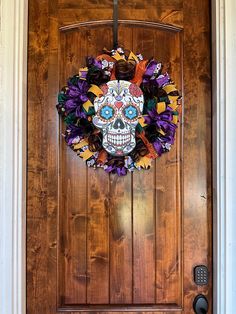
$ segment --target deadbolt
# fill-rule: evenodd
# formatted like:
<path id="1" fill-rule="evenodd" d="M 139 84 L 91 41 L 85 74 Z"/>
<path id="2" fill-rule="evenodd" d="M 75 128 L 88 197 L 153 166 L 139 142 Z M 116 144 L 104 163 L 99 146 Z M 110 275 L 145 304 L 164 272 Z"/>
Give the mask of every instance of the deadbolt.
<path id="1" fill-rule="evenodd" d="M 200 294 L 196 296 L 193 302 L 193 308 L 195 313 L 198 314 L 207 314 L 208 310 L 208 302 L 205 296 L 201 294 Z"/>

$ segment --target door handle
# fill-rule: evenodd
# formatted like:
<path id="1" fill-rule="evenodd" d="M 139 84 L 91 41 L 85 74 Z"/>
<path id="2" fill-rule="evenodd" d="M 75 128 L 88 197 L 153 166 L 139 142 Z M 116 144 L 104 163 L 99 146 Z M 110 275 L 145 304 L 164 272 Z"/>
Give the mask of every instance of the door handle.
<path id="1" fill-rule="evenodd" d="M 208 302 L 205 296 L 201 294 L 200 294 L 196 296 L 193 302 L 193 308 L 195 313 L 198 314 L 207 314 L 208 310 Z"/>

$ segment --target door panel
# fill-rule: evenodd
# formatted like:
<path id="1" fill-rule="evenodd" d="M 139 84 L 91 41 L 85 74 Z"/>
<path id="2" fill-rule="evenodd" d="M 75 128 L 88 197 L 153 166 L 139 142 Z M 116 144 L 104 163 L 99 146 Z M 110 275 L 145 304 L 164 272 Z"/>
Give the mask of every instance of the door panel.
<path id="1" fill-rule="evenodd" d="M 106 174 L 103 170 L 88 168 L 65 143 L 62 135 L 64 126 L 58 117 L 55 107 L 58 90 L 66 83 L 67 78 L 77 73 L 79 67 L 84 65 L 86 55 L 98 55 L 104 47 L 112 48 L 112 1 L 88 1 L 58 0 L 43 1 L 29 0 L 29 35 L 28 176 L 27 245 L 28 258 L 27 267 L 28 297 L 27 306 L 29 314 L 88 311 L 105 312 L 120 311 L 171 313 L 192 313 L 192 301 L 198 293 L 206 293 L 211 307 L 211 277 L 209 286 L 197 287 L 193 281 L 193 267 L 198 264 L 206 264 L 211 271 L 211 139 L 210 135 L 211 127 L 209 21 L 209 1 L 120 1 L 119 43 L 126 48 L 143 54 L 145 58 L 155 57 L 163 63 L 183 95 L 184 123 L 179 124 L 175 144 L 170 152 L 157 159 L 150 170 L 137 172 L 121 177 Z"/>
<path id="2" fill-rule="evenodd" d="M 68 149 L 63 139 L 60 140 L 60 175 L 59 232 L 61 239 L 58 262 L 59 276 L 59 299 L 63 300 L 60 306 L 87 304 L 155 304 L 163 303 L 181 305 L 181 265 L 180 242 L 181 236 L 180 207 L 181 190 L 180 183 L 180 140 L 181 128 L 180 126 L 175 147 L 170 153 L 162 157 L 151 170 L 135 173 L 119 179 L 116 175 L 108 176 L 105 172 L 100 170 L 88 169 L 84 162 L 76 157 L 74 152 Z M 182 64 L 181 45 L 182 33 L 180 29 L 176 28 L 169 29 L 154 23 L 147 25 L 131 21 L 123 22 L 120 27 L 119 38 L 121 43 L 127 41 L 128 48 L 134 51 L 143 51 L 146 58 L 157 55 L 158 43 L 162 41 L 164 48 L 159 55 L 168 66 L 168 70 L 181 89 L 181 68 Z M 90 54 L 95 55 L 107 44 L 112 45 L 112 30 L 111 25 L 105 27 L 101 20 L 97 26 L 95 22 L 85 26 L 81 24 L 71 27 L 62 28 L 60 35 L 60 87 L 64 84 L 69 76 L 77 73 L 79 64 L 83 64 L 85 56 Z M 86 46 L 80 47 L 82 42 L 86 42 Z M 163 197 L 165 202 L 160 202 Z"/>

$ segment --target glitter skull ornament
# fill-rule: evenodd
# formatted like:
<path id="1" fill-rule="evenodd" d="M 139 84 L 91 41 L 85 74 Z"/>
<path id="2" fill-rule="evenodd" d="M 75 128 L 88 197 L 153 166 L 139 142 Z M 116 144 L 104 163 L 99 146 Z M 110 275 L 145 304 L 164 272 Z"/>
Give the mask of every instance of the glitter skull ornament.
<path id="1" fill-rule="evenodd" d="M 100 129 L 103 135 L 103 140 L 102 144 L 105 150 L 110 154 L 114 156 L 124 156 L 130 153 L 136 147 L 135 132 L 139 117 L 142 115 L 144 100 L 142 90 L 136 85 L 128 81 L 120 80 L 114 80 L 100 86 L 103 94 L 95 98 L 94 102 L 95 114 L 93 118 L 93 124 L 99 129 Z"/>

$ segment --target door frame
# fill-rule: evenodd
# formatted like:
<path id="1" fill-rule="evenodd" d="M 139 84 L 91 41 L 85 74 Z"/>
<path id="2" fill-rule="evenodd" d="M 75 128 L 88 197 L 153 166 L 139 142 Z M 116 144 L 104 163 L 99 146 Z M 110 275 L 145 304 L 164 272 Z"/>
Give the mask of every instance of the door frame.
<path id="1" fill-rule="evenodd" d="M 236 10 L 236 4 L 235 0 L 212 0 L 212 91 L 213 99 L 212 103 L 213 125 L 213 213 L 213 295 L 214 313 L 219 314 L 231 314 L 235 313 L 236 288 L 235 287 L 236 273 L 235 269 L 236 259 L 236 229 L 235 225 L 236 217 L 235 199 L 236 173 L 235 157 L 236 153 L 236 142 L 235 138 L 236 130 L 236 123 L 233 121 L 236 114 L 236 90 L 234 84 L 234 80 L 236 68 L 236 21 L 234 13 Z"/>
<path id="2" fill-rule="evenodd" d="M 26 141 L 27 99 L 26 95 L 27 85 L 27 32 L 28 0 L 0 0 L 0 71 L 4 79 L 0 79 L 0 122 L 1 126 L 0 139 L 0 209 L 0 275 L 1 288 L 0 293 L 0 312 L 7 314 L 26 314 L 26 214 Z M 212 68 L 213 82 L 212 86 L 213 102 L 213 214 L 214 218 L 213 229 L 213 294 L 214 314 L 233 314 L 234 304 L 236 297 L 236 289 L 233 289 L 236 278 L 234 267 L 236 259 L 236 230 L 234 223 L 236 216 L 236 210 L 234 210 L 234 188 L 236 184 L 236 168 L 234 164 L 234 157 L 236 153 L 236 142 L 234 138 L 236 131 L 236 89 L 234 85 L 234 70 L 236 70 L 236 61 L 234 57 L 236 53 L 236 20 L 233 15 L 236 10 L 235 0 L 212 0 Z"/>

